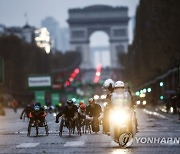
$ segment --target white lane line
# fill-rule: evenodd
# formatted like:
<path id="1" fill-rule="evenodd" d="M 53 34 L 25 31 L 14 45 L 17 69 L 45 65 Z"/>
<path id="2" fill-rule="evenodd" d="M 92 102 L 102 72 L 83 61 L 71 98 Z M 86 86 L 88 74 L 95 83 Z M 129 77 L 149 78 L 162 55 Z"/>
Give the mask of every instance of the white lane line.
<path id="1" fill-rule="evenodd" d="M 152 115 L 163 118 L 164 119 L 169 119 L 163 115 L 156 112 L 153 112 L 146 109 L 143 109 L 144 112 L 150 115 Z"/>
<path id="2" fill-rule="evenodd" d="M 17 132 L 13 132 L 16 134 L 27 134 L 27 131 L 19 131 Z M 53 130 L 55 131 L 47 131 L 51 134 L 58 133 L 60 132 L 57 130 Z M 43 132 L 42 133 L 43 135 Z"/>
<path id="3" fill-rule="evenodd" d="M 72 147 L 79 146 L 83 146 L 85 142 L 86 141 L 73 141 L 71 142 L 65 142 L 67 143 L 63 145 L 66 147 L 68 146 Z"/>
<path id="4" fill-rule="evenodd" d="M 23 143 L 15 147 L 18 148 L 30 148 L 35 147 L 39 145 L 39 143 Z"/>
<path id="5" fill-rule="evenodd" d="M 149 130 L 145 129 L 147 130 L 139 130 L 139 132 L 153 132 L 151 131 L 155 132 L 159 131 L 161 130 Z"/>

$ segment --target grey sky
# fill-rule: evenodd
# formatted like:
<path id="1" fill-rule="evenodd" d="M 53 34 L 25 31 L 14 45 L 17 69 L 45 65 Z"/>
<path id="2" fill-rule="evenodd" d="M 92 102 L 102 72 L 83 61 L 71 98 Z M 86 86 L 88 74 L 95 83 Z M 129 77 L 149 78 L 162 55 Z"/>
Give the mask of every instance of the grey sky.
<path id="1" fill-rule="evenodd" d="M 41 22 L 45 17 L 50 16 L 54 17 L 59 23 L 61 28 L 62 27 L 66 27 L 68 26 L 66 22 L 68 18 L 68 9 L 71 8 L 75 8 L 80 7 L 80 8 L 91 5 L 98 4 L 102 4 L 114 6 L 128 6 L 129 8 L 129 16 L 134 16 L 136 7 L 139 2 L 139 0 L 0 0 L 0 24 L 4 24 L 6 26 L 23 26 L 26 22 L 24 14 L 27 12 L 29 20 L 28 19 L 29 24 L 34 26 L 36 27 L 40 27 L 41 23 Z"/>

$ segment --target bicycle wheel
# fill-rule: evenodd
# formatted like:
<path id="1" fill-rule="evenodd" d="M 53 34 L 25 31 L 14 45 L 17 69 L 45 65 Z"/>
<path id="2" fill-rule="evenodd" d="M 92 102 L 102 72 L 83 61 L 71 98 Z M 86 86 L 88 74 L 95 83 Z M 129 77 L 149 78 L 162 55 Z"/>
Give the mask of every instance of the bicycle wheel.
<path id="1" fill-rule="evenodd" d="M 81 135 L 81 121 L 78 121 L 77 123 L 77 127 L 78 135 L 82 136 Z"/>
<path id="2" fill-rule="evenodd" d="M 61 137 L 62 136 L 63 126 L 63 122 L 61 121 L 59 129 L 59 136 Z"/>
<path id="3" fill-rule="evenodd" d="M 45 127 L 46 134 L 48 137 L 49 133 L 49 130 L 47 124 Z"/>
<path id="4" fill-rule="evenodd" d="M 39 134 L 39 130 L 38 123 L 37 121 L 35 126 L 36 130 L 36 136 L 40 135 Z"/>
<path id="5" fill-rule="evenodd" d="M 69 135 L 70 137 L 73 131 L 73 127 L 72 122 L 73 121 L 69 120 L 68 125 L 69 133 Z"/>
<path id="6" fill-rule="evenodd" d="M 49 131 L 46 119 L 44 122 L 45 130 L 47 137 L 49 135 Z"/>
<path id="7" fill-rule="evenodd" d="M 29 123 L 28 127 L 28 131 L 27 136 L 30 136 L 31 131 L 31 127 Z"/>

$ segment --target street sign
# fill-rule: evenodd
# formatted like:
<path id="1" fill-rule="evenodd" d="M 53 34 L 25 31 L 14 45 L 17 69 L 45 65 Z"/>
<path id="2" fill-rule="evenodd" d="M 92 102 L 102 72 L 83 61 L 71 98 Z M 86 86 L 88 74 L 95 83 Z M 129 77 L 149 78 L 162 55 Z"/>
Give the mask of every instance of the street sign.
<path id="1" fill-rule="evenodd" d="M 51 88 L 51 77 L 49 76 L 31 76 L 29 77 L 28 78 L 28 85 L 29 89 L 40 90 L 45 90 Z"/>
<path id="2" fill-rule="evenodd" d="M 0 84 L 2 84 L 4 79 L 4 62 L 2 57 L 0 57 Z"/>

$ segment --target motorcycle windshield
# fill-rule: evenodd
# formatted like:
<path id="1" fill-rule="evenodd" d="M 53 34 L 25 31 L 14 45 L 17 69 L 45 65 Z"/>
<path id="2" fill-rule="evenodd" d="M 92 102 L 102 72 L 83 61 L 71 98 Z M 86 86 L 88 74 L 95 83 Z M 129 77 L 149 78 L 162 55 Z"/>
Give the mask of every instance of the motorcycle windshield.
<path id="1" fill-rule="evenodd" d="M 129 96 L 124 93 L 113 93 L 111 99 L 112 105 L 115 106 L 130 107 L 131 105 L 131 100 Z"/>

